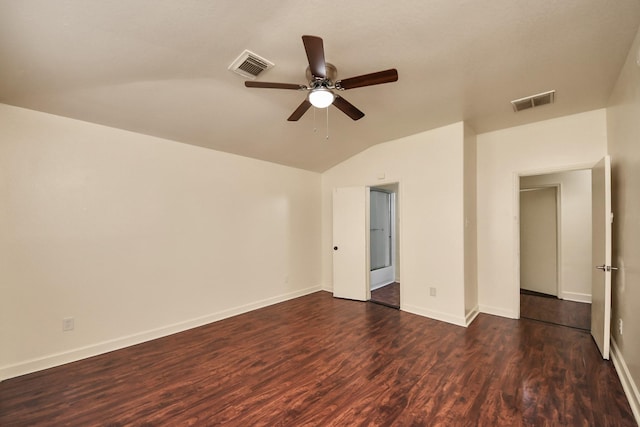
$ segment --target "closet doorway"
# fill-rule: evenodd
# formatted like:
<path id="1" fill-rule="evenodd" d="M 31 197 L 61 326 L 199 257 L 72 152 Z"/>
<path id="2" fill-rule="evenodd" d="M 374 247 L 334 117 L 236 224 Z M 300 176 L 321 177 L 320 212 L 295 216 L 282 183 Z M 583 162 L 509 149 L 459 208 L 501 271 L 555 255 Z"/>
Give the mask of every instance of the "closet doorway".
<path id="1" fill-rule="evenodd" d="M 398 244 L 397 211 L 397 184 L 370 188 L 370 219 L 369 223 L 370 263 L 370 279 L 371 301 L 395 308 L 400 308 L 400 286 L 398 270 Z"/>
<path id="2" fill-rule="evenodd" d="M 591 171 L 586 169 L 520 177 L 519 201 L 520 251 L 520 317 L 586 330 L 590 330 L 592 260 L 591 255 Z"/>

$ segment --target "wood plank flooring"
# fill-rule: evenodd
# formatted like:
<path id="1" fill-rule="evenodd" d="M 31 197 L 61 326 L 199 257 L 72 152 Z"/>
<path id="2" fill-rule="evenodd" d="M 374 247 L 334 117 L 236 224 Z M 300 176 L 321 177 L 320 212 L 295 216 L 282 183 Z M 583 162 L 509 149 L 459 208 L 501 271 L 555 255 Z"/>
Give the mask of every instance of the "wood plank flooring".
<path id="1" fill-rule="evenodd" d="M 512 320 L 482 314 L 466 329 L 378 305 L 331 298 L 330 293 L 320 292 L 143 344 L 0 383 L 0 426 L 175 426 L 198 425 L 263 426 L 564 426 L 636 426 L 612 363 L 601 359 L 588 332 L 527 320 Z"/>
<path id="2" fill-rule="evenodd" d="M 390 284 L 382 287 L 375 290 L 371 291 L 371 296 L 370 301 L 390 307 L 398 309 L 400 308 L 400 285 L 397 281 Z"/>
<path id="3" fill-rule="evenodd" d="M 520 312 L 521 318 L 532 319 L 585 330 L 590 330 L 591 326 L 591 304 L 564 300 L 559 299 L 553 296 L 544 296 L 544 294 L 538 294 L 521 292 L 520 299 L 521 307 Z"/>

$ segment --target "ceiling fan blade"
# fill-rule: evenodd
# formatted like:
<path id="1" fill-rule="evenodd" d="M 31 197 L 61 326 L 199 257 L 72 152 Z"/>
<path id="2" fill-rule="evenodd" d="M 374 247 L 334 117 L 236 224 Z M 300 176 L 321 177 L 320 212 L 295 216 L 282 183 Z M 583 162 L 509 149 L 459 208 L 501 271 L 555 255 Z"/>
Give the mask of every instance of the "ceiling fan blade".
<path id="1" fill-rule="evenodd" d="M 309 64 L 310 70 L 313 76 L 322 78 L 326 78 L 326 68 L 323 43 L 322 38 L 315 36 L 304 35 L 302 38 Z"/>
<path id="2" fill-rule="evenodd" d="M 355 121 L 361 119 L 365 114 L 353 105 L 340 96 L 336 94 L 333 104 L 335 106 Z"/>
<path id="3" fill-rule="evenodd" d="M 388 70 L 362 75 L 337 81 L 335 85 L 341 89 L 349 89 L 380 84 L 398 81 L 398 74 L 396 69 L 390 69 Z"/>
<path id="4" fill-rule="evenodd" d="M 298 121 L 311 106 L 312 104 L 307 100 L 309 99 L 305 99 L 291 115 L 287 120 L 290 121 Z"/>
<path id="5" fill-rule="evenodd" d="M 245 86 L 252 88 L 263 88 L 282 89 L 303 90 L 307 89 L 306 85 L 283 83 L 260 82 L 252 81 L 245 81 Z"/>

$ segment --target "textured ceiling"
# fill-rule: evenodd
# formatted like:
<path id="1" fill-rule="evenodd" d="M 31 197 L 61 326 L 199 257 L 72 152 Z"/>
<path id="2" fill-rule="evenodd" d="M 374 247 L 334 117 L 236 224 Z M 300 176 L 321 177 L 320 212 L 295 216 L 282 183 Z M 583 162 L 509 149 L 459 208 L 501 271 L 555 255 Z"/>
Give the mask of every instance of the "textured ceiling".
<path id="1" fill-rule="evenodd" d="M 478 133 L 604 107 L 640 24 L 640 0 L 411 0 L 396 2 L 373 0 L 332 1 L 116 0 L 0 0 L 0 102 L 320 172 L 375 144 L 465 119 Z M 329 140 L 325 110 L 309 110 L 299 122 L 285 121 L 304 98 L 305 92 L 244 88 L 243 79 L 226 68 L 246 48 L 277 64 L 258 80 L 306 84 L 304 73 L 307 62 L 301 39 L 303 33 L 323 37 L 327 61 L 337 65 L 339 79 L 397 67 L 399 82 L 344 91 L 342 95 L 367 115 L 355 123 L 332 106 L 329 110 Z M 514 114 L 509 100 L 556 89 L 556 104 Z"/>

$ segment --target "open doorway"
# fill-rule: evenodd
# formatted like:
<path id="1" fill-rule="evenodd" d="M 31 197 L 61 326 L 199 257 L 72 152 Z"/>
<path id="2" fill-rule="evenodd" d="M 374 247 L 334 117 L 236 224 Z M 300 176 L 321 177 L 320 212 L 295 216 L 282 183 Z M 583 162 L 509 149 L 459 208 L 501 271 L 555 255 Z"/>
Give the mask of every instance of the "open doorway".
<path id="1" fill-rule="evenodd" d="M 539 175 L 520 177 L 520 318 L 527 318 L 586 330 L 590 330 L 591 273 L 591 170 L 577 170 Z"/>
<path id="2" fill-rule="evenodd" d="M 398 270 L 398 230 L 396 217 L 398 188 L 398 184 L 370 187 L 370 219 L 369 223 L 370 263 L 370 281 L 371 301 L 398 309 L 400 308 L 400 284 Z"/>

